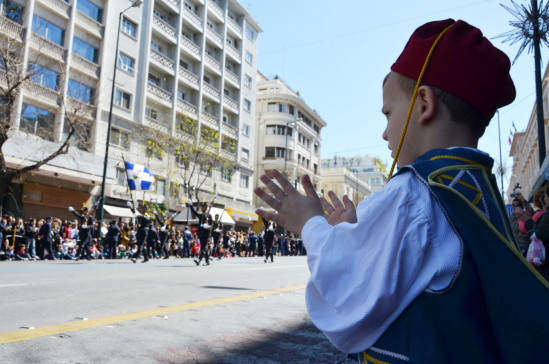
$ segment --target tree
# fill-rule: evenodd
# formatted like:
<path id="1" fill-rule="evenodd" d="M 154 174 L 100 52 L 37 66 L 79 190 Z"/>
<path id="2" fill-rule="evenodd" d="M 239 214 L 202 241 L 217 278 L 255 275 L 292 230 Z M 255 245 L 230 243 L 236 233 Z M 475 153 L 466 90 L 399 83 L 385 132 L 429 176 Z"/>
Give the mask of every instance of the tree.
<path id="1" fill-rule="evenodd" d="M 65 71 L 65 50 L 38 34 L 46 34 L 39 23 L 33 24 L 28 46 L 26 43 L 26 34 L 21 25 L 23 21 L 23 8 L 12 2 L 10 6 L 4 9 L 4 16 L 0 17 L 0 147 L 2 151 L 9 140 L 22 142 L 23 137 L 33 141 L 19 145 L 22 149 L 32 145 L 34 158 L 28 158 L 18 165 L 7 165 L 5 153 L 0 153 L 0 201 L 4 201 L 13 180 L 28 172 L 36 171 L 57 157 L 68 153 L 71 145 L 84 149 L 89 148 L 90 129 L 86 121 L 93 111 L 93 95 L 81 95 L 79 90 L 69 90 L 66 94 L 63 87 L 71 80 L 82 77 L 75 74 L 67 75 Z M 22 102 L 24 96 L 31 99 L 40 99 L 42 107 L 38 107 L 32 102 Z M 76 84 L 86 83 L 78 79 Z M 64 113 L 63 121 L 59 116 Z"/>
<path id="2" fill-rule="evenodd" d="M 387 167 L 385 163 L 378 157 L 373 157 L 372 160 L 375 164 L 377 164 L 381 172 L 387 173 Z"/>

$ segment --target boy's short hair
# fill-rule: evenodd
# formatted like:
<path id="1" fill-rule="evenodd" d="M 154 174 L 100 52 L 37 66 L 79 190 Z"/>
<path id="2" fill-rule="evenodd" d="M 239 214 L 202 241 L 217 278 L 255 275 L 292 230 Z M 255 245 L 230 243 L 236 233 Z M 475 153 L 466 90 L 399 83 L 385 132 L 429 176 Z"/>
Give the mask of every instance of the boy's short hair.
<path id="1" fill-rule="evenodd" d="M 467 102 L 451 94 L 436 87 L 423 83 L 419 86 L 427 86 L 432 89 L 436 99 L 442 103 L 447 109 L 453 122 L 467 126 L 471 133 L 475 138 L 480 139 L 483 135 L 489 122 L 485 120 L 481 113 L 475 108 Z M 390 72 L 385 78 L 383 85 L 385 84 L 389 76 L 393 74 L 397 77 L 397 81 L 400 88 L 411 98 L 413 94 L 417 81 L 395 72 Z"/>

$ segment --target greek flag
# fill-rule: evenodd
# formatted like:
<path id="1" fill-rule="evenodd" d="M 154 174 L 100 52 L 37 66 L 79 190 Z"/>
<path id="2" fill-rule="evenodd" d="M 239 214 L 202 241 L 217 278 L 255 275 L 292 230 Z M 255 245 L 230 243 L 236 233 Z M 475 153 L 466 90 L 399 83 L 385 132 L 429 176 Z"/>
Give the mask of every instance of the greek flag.
<path id="1" fill-rule="evenodd" d="M 139 191 L 144 190 L 150 190 L 151 185 L 154 181 L 154 177 L 152 173 L 145 166 L 133 164 L 125 161 L 125 166 L 128 184 L 130 190 L 135 190 Z"/>

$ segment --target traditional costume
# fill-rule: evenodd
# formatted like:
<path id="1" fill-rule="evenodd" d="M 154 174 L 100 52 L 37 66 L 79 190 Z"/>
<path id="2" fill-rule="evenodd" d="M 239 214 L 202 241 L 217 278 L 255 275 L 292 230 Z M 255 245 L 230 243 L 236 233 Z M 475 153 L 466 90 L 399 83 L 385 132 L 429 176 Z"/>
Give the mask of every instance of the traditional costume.
<path id="1" fill-rule="evenodd" d="M 487 154 L 472 148 L 431 149 L 412 164 L 400 169 L 384 188 L 357 205 L 357 224 L 342 223 L 331 227 L 323 217 L 314 217 L 307 222 L 302 231 L 311 274 L 306 293 L 307 309 L 312 320 L 340 350 L 356 354 L 361 363 L 549 363 L 549 318 L 545 313 L 549 297 L 549 285 L 520 254 L 492 171 L 493 161 Z M 516 91 L 509 75 L 510 63 L 508 57 L 493 46 L 479 30 L 462 21 L 445 20 L 426 24 L 416 30 L 392 70 L 403 75 L 439 88 L 468 102 L 482 114 L 487 124 L 497 109 L 514 101 Z M 336 243 L 345 242 L 346 250 Z"/>

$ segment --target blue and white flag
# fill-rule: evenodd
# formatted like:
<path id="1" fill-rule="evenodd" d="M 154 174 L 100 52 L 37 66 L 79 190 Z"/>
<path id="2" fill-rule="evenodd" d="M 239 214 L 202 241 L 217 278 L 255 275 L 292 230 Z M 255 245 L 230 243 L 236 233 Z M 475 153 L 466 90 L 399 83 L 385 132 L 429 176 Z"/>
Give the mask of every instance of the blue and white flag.
<path id="1" fill-rule="evenodd" d="M 512 121 L 512 125 L 515 130 L 516 133 L 517 131 L 517 129 L 514 123 L 514 121 Z"/>
<path id="2" fill-rule="evenodd" d="M 154 176 L 145 166 L 133 164 L 125 161 L 125 166 L 128 184 L 130 190 L 135 190 L 139 191 L 144 190 L 150 190 L 151 186 L 154 181 Z"/>

